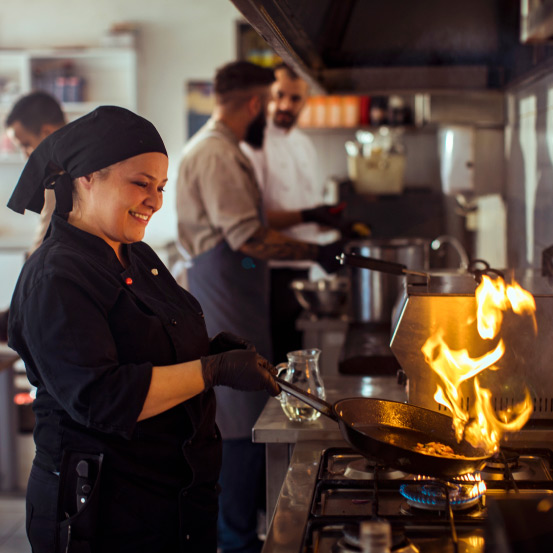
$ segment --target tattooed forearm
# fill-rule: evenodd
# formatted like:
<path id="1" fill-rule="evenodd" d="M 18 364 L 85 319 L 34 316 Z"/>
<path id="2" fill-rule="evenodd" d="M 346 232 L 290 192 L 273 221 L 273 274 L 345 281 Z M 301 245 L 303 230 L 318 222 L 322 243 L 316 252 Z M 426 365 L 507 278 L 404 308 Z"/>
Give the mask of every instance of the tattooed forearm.
<path id="1" fill-rule="evenodd" d="M 265 227 L 260 227 L 246 242 L 240 249 L 242 253 L 255 258 L 267 260 L 271 259 L 292 260 L 314 260 L 317 255 L 318 249 L 317 245 L 299 241 L 290 238 L 272 229 Z"/>

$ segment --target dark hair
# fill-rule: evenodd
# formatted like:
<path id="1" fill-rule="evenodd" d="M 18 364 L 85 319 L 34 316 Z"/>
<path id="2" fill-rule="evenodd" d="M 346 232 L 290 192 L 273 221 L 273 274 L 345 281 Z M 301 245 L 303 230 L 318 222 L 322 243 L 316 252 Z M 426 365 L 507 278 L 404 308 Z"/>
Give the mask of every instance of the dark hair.
<path id="1" fill-rule="evenodd" d="M 53 96 L 41 91 L 37 91 L 22 97 L 15 103 L 7 117 L 5 123 L 6 127 L 11 127 L 17 120 L 26 129 L 31 132 L 38 135 L 43 125 L 48 124 L 54 125 L 59 127 L 65 125 L 65 117 L 59 103 Z"/>
<path id="2" fill-rule="evenodd" d="M 267 86 L 274 82 L 275 78 L 272 70 L 244 61 L 238 61 L 229 63 L 221 67 L 216 71 L 214 85 L 214 90 L 216 94 L 223 95 L 230 92 L 241 91 L 260 86 Z"/>
<path id="3" fill-rule="evenodd" d="M 291 67 L 284 63 L 279 63 L 273 69 L 275 73 L 279 70 L 284 70 L 288 76 L 291 80 L 296 80 L 300 78 L 300 76 Z"/>

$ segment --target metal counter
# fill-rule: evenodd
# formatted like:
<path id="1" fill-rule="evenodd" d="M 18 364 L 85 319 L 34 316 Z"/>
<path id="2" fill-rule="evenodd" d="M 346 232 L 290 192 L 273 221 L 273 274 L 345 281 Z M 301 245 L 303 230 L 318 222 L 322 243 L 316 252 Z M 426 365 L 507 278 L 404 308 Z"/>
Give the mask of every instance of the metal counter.
<path id="1" fill-rule="evenodd" d="M 267 522 L 269 526 L 284 481 L 297 443 L 321 442 L 325 444 L 324 448 L 330 447 L 330 442 L 342 446 L 346 444 L 342 437 L 338 424 L 322 414 L 316 421 L 306 422 L 292 422 L 285 415 L 278 400 L 270 398 L 253 428 L 253 442 L 266 444 L 267 506 Z M 364 377 L 343 375 L 327 377 L 323 376 L 327 400 L 330 404 L 348 397 L 371 397 L 403 402 L 408 399 L 404 387 L 399 385 L 394 377 Z M 320 445 L 317 445 L 318 449 L 320 455 Z"/>
<path id="2" fill-rule="evenodd" d="M 261 553 L 299 553 L 301 546 L 306 526 L 322 453 L 326 448 L 345 445 L 343 441 L 336 442 L 331 440 L 320 440 L 316 441 L 300 441 L 294 449 L 290 467 L 287 472 L 275 512 Z"/>

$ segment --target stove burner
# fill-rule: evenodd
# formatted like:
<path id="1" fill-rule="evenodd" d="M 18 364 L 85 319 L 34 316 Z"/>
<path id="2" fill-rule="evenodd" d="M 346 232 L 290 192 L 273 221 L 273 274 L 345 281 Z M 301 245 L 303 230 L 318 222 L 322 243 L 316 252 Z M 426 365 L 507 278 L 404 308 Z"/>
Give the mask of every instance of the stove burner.
<path id="1" fill-rule="evenodd" d="M 395 480 L 404 478 L 408 475 L 401 471 L 386 467 L 371 464 L 370 461 L 364 458 L 360 458 L 350 462 L 345 469 L 344 476 L 347 478 L 357 480 L 374 480 L 376 474 L 378 480 Z"/>
<path id="2" fill-rule="evenodd" d="M 476 506 L 479 502 L 485 491 L 485 484 L 481 481 L 461 481 L 439 482 L 431 480 L 408 484 L 402 484 L 400 487 L 400 494 L 407 499 L 407 505 L 421 509 L 439 511 L 446 509 L 446 490 L 448 491 L 449 499 L 449 503 L 452 509 L 457 510 L 467 509 Z"/>
<path id="3" fill-rule="evenodd" d="M 362 553 L 362 550 L 359 545 L 352 544 L 346 537 L 341 537 L 332 548 L 333 553 Z"/>
<path id="4" fill-rule="evenodd" d="M 515 472 L 522 469 L 519 463 L 519 454 L 515 452 L 507 451 L 502 450 L 500 455 L 495 455 L 487 460 L 484 470 L 492 472 L 494 471 L 503 472 L 505 471 L 506 466 L 512 471 L 510 472 Z"/>
<path id="5" fill-rule="evenodd" d="M 343 536 L 334 545 L 332 549 L 332 553 L 361 553 L 362 549 L 360 545 L 359 529 L 359 525 L 346 525 L 343 529 Z M 392 528 L 392 544 L 391 551 L 394 553 L 419 553 L 419 551 L 405 535 L 403 531 Z"/>

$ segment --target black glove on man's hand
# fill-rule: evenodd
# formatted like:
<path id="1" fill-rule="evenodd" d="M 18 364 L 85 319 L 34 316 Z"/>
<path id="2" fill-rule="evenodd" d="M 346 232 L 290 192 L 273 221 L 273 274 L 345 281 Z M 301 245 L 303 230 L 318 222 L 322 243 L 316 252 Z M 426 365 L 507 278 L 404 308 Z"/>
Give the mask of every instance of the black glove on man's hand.
<path id="1" fill-rule="evenodd" d="M 312 222 L 320 224 L 320 225 L 335 228 L 340 228 L 343 223 L 342 217 L 342 213 L 346 206 L 345 202 L 334 205 L 323 205 L 301 211 L 302 219 L 305 222 Z"/>
<path id="2" fill-rule="evenodd" d="M 338 240 L 329 244 L 319 246 L 316 261 L 329 274 L 335 273 L 341 266 L 337 258 L 344 250 L 346 241 L 342 240 Z"/>
<path id="3" fill-rule="evenodd" d="M 228 386 L 237 390 L 250 391 L 266 390 L 270 395 L 275 396 L 280 393 L 280 389 L 273 377 L 276 373 L 276 369 L 264 358 L 254 351 L 240 349 L 200 358 L 205 388 L 221 385 Z"/>
<path id="4" fill-rule="evenodd" d="M 249 341 L 239 336 L 233 334 L 229 332 L 224 331 L 217 334 L 212 338 L 210 339 L 209 346 L 209 354 L 212 355 L 221 353 L 232 350 L 243 349 L 255 351 L 255 346 Z"/>

